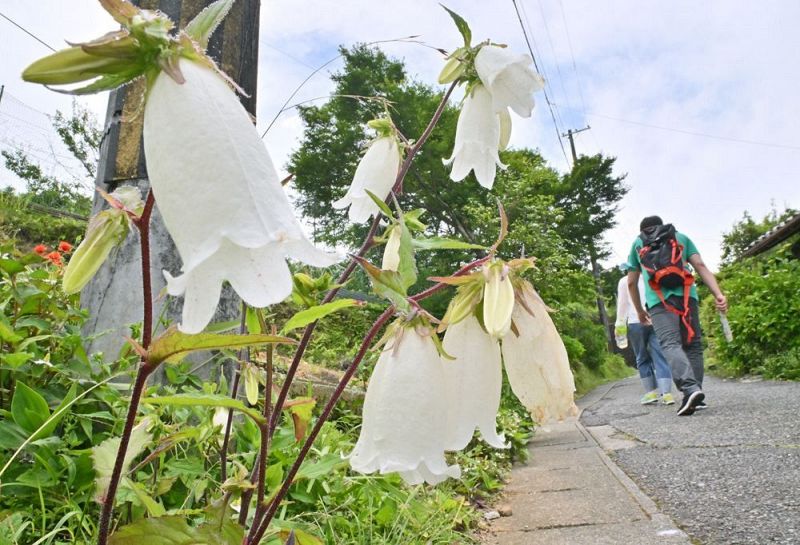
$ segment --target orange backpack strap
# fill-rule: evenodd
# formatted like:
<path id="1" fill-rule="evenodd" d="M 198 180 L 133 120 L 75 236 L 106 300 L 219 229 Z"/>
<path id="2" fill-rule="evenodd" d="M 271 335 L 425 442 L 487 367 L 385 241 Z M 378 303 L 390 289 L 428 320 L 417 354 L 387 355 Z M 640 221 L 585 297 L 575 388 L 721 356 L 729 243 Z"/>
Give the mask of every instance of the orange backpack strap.
<path id="1" fill-rule="evenodd" d="M 694 276 L 684 269 L 683 274 L 684 283 L 683 286 L 683 310 L 681 311 L 674 306 L 669 304 L 664 297 L 659 284 L 651 277 L 648 282 L 651 288 L 658 296 L 665 309 L 679 316 L 687 331 L 687 339 L 686 344 L 691 343 L 696 334 L 691 322 L 689 300 L 691 287 L 694 282 Z"/>

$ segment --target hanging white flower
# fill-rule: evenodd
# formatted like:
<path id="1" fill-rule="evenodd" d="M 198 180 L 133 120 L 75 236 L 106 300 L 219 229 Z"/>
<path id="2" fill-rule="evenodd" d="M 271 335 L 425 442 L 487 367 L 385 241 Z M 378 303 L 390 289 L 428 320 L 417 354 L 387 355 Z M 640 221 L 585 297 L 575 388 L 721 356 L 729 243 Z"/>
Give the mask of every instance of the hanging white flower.
<path id="1" fill-rule="evenodd" d="M 453 181 L 462 181 L 473 169 L 478 182 L 484 187 L 490 189 L 493 185 L 496 173 L 496 167 L 507 168 L 499 159 L 499 151 L 507 142 L 510 129 L 510 119 L 506 119 L 502 124 L 505 133 L 501 136 L 501 117 L 492 107 L 492 97 L 489 92 L 483 85 L 477 84 L 465 98 L 457 123 L 454 149 L 450 158 L 443 161 L 447 165 L 452 165 L 450 176 Z M 504 117 L 509 117 L 506 110 Z"/>
<path id="2" fill-rule="evenodd" d="M 515 298 L 513 286 L 510 277 L 508 267 L 501 261 L 492 264 L 485 269 L 486 281 L 483 299 L 483 321 L 487 332 L 495 339 L 500 339 L 507 334 L 511 326 Z"/>
<path id="3" fill-rule="evenodd" d="M 512 318 L 520 336 L 510 333 L 502 339 L 502 354 L 511 389 L 539 424 L 562 420 L 566 417 L 578 414 L 574 401 L 574 379 L 570 367 L 567 352 L 543 301 L 530 284 L 526 282 L 522 286 L 520 297 L 524 305 L 519 303 L 515 306 Z"/>
<path id="4" fill-rule="evenodd" d="M 475 58 L 475 68 L 481 81 L 486 87 L 491 95 L 494 111 L 503 112 L 510 108 L 519 115 L 526 118 L 530 116 L 535 104 L 533 94 L 544 88 L 544 79 L 531 67 L 532 59 L 528 54 L 515 54 L 507 48 L 490 45 L 481 47 Z"/>
<path id="5" fill-rule="evenodd" d="M 496 448 L 507 448 L 503 436 L 496 432 L 496 417 L 500 406 L 502 382 L 501 355 L 499 343 L 486 334 L 475 317 L 471 316 L 447 328 L 443 341 L 444 352 L 456 359 L 449 359 L 442 357 L 448 398 L 448 420 L 446 449 L 456 451 L 465 448 L 472 438 L 477 427 L 482 437 L 487 443 Z"/>
<path id="6" fill-rule="evenodd" d="M 421 334 L 414 328 L 400 329 L 400 331 L 381 354 L 369 382 L 364 403 L 362 427 L 357 443 L 349 458 L 351 466 L 355 471 L 367 474 L 378 471 L 382 474 L 396 472 L 409 484 L 425 482 L 436 484 L 450 477 L 457 478 L 461 475 L 459 465 L 448 466 L 444 457 L 447 428 L 447 401 L 445 396 L 444 373 L 437 349 L 430 336 Z"/>
<path id="7" fill-rule="evenodd" d="M 362 223 L 367 221 L 371 215 L 378 214 L 379 208 L 364 190 L 368 190 L 380 198 L 385 200 L 396 180 L 401 158 L 399 146 L 397 140 L 394 136 L 384 136 L 376 139 L 371 144 L 358 165 L 352 182 L 347 192 L 343 197 L 332 204 L 334 208 L 340 209 L 349 206 L 348 218 L 355 223 Z"/>
<path id="8" fill-rule="evenodd" d="M 315 248 L 305 237 L 282 187 L 270 157 L 248 115 L 233 92 L 211 68 L 182 58 L 179 67 L 186 81 L 180 85 L 163 72 L 157 77 L 148 95 L 144 116 L 144 143 L 149 177 L 159 210 L 182 258 L 182 275 L 173 277 L 165 271 L 169 293 L 174 296 L 185 295 L 181 328 L 186 333 L 201 332 L 212 318 L 217 306 L 223 281 L 227 280 L 244 301 L 255 307 L 264 307 L 281 301 L 290 294 L 292 287 L 291 275 L 285 260 L 288 256 L 313 266 L 327 266 L 337 261 L 338 257 Z"/>

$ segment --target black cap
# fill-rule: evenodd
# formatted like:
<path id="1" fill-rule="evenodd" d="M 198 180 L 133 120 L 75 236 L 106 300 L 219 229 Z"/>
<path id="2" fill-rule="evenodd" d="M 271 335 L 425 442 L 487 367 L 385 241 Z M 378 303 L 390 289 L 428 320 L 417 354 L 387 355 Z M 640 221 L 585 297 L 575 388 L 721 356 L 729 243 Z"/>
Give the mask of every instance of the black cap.
<path id="1" fill-rule="evenodd" d="M 643 219 L 640 224 L 640 231 L 643 231 L 649 227 L 658 226 L 664 225 L 662 219 L 658 216 L 648 216 Z"/>

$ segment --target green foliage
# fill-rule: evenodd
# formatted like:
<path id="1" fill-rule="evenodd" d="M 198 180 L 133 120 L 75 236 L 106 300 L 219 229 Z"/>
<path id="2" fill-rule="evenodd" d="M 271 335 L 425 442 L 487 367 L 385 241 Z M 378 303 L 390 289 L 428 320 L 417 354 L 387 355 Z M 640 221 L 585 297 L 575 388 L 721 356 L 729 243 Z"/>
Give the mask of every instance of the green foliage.
<path id="1" fill-rule="evenodd" d="M 73 243 L 83 236 L 86 229 L 86 222 L 70 218 L 56 217 L 32 208 L 24 196 L 15 195 L 11 188 L 7 188 L 0 193 L 0 244 L 4 241 L 16 241 L 17 246 L 28 250 L 39 243 L 54 247 L 63 239 Z"/>
<path id="2" fill-rule="evenodd" d="M 730 303 L 728 317 L 733 334 L 733 341 L 728 343 L 723 336 L 711 297 L 703 301 L 701 320 L 704 326 L 704 332 L 715 361 L 722 372 L 735 375 L 764 371 L 769 377 L 796 378 L 797 361 L 796 357 L 800 344 L 800 297 L 800 261 L 791 256 L 788 241 L 769 255 L 745 259 L 726 267 L 720 274 L 719 282 Z"/>
<path id="3" fill-rule="evenodd" d="M 797 210 L 788 208 L 779 213 L 774 207 L 760 222 L 755 221 L 749 213 L 745 211 L 741 220 L 735 223 L 731 230 L 723 233 L 722 252 L 722 265 L 728 265 L 736 261 L 750 245 L 767 232 L 787 219 L 797 214 Z"/>

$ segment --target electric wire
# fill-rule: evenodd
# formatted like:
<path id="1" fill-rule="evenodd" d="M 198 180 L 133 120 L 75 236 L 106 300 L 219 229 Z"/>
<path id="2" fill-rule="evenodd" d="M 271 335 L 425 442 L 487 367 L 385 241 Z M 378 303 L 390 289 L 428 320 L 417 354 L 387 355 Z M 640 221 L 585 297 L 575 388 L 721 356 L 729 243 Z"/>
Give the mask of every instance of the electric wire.
<path id="1" fill-rule="evenodd" d="M 55 53 L 56 49 L 47 43 L 30 31 L 21 25 L 16 22 L 6 15 L 0 11 L 0 16 L 37 41 Z"/>
<path id="2" fill-rule="evenodd" d="M 557 122 L 553 107 L 545 87 L 543 91 L 548 108 L 550 112 L 558 141 L 563 155 L 567 165 L 570 164 Z M 538 72 L 540 69 L 533 51 L 529 37 L 522 19 L 518 5 L 516 0 L 511 0 L 515 10 L 526 43 L 535 67 Z"/>

